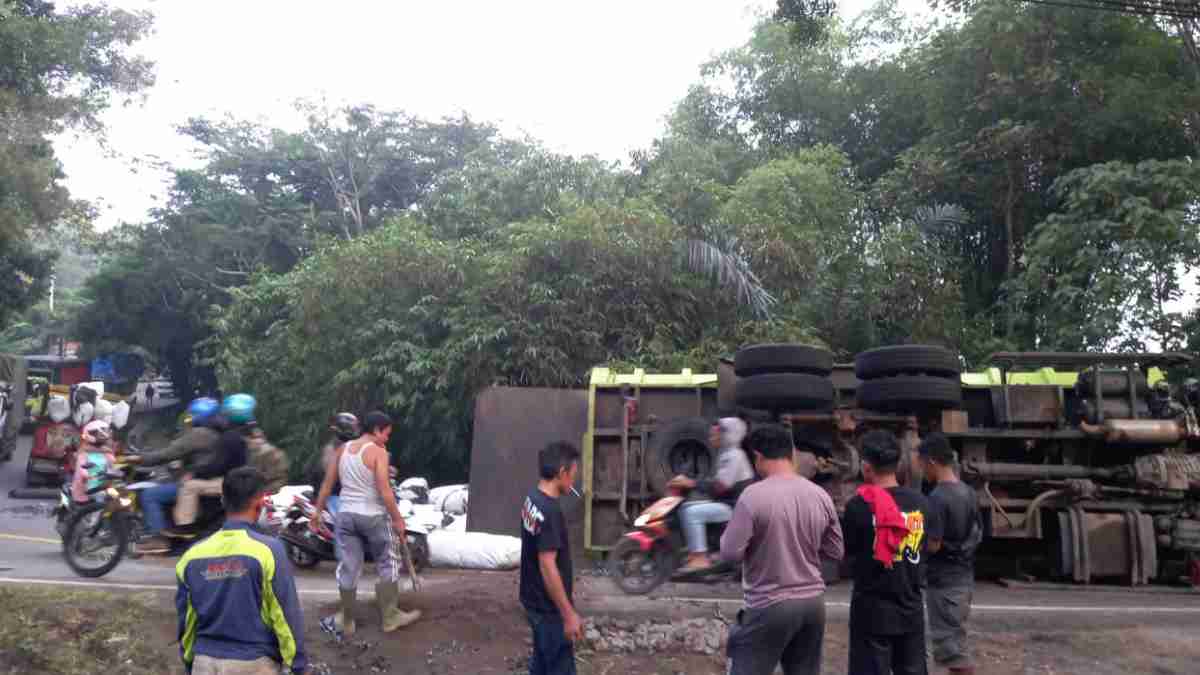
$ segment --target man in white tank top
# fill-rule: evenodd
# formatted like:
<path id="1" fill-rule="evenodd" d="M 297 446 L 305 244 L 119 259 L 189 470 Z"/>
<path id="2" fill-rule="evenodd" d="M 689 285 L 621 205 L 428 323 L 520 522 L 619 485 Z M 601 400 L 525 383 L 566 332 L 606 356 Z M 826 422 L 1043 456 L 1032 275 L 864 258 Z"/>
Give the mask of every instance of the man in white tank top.
<path id="1" fill-rule="evenodd" d="M 389 475 L 389 456 L 385 447 L 392 428 L 392 420 L 383 412 L 371 412 L 364 419 L 363 436 L 339 447 L 325 475 L 310 526 L 316 531 L 320 526 L 322 514 L 334 484 L 340 480 L 342 486 L 335 530 L 341 552 L 336 574 L 341 601 L 338 613 L 321 621 L 322 626 L 348 636 L 355 632 L 354 610 L 358 583 L 368 546 L 376 563 L 379 579 L 374 590 L 381 613 L 381 629 L 390 632 L 414 622 L 421 616 L 418 610 L 404 612 L 399 609 L 399 578 L 403 563 L 398 544 L 406 534 L 406 527 L 392 490 Z"/>

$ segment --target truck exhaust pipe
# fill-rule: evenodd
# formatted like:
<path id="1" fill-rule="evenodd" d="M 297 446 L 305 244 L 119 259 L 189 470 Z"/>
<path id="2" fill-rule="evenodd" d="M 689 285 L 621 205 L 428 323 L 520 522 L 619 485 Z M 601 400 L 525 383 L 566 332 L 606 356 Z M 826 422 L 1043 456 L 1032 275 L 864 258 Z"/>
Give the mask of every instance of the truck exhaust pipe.
<path id="1" fill-rule="evenodd" d="M 1156 444 L 1169 445 L 1177 443 L 1185 438 L 1185 433 L 1182 427 L 1174 420 L 1120 419 L 1115 420 L 1106 420 L 1098 426 L 1081 421 L 1079 426 L 1082 431 L 1090 436 L 1103 437 L 1107 443 L 1118 444 Z"/>

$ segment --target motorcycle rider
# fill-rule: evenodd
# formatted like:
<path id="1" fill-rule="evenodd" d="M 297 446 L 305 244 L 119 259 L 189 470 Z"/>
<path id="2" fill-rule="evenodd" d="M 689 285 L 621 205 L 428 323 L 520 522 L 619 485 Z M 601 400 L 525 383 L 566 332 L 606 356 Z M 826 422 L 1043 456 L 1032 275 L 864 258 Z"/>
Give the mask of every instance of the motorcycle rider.
<path id="1" fill-rule="evenodd" d="M 668 487 L 683 489 L 698 488 L 714 499 L 689 502 L 683 506 L 680 516 L 688 547 L 688 559 L 681 571 L 690 572 L 711 568 L 713 564 L 708 555 L 706 529 L 707 523 L 721 523 L 729 521 L 733 512 L 733 507 L 744 488 L 754 481 L 755 473 L 741 444 L 748 430 L 747 424 L 739 418 L 727 417 L 719 420 L 710 430 L 710 444 L 719 449 L 715 478 L 697 481 L 685 476 L 677 476 L 668 483 Z"/>
<path id="2" fill-rule="evenodd" d="M 210 461 L 197 467 L 182 478 L 173 514 L 176 529 L 187 528 L 195 522 L 201 496 L 221 496 L 224 476 L 234 469 L 247 464 L 249 453 L 247 438 L 256 429 L 254 415 L 257 401 L 251 395 L 240 393 L 227 397 L 221 407 L 221 419 L 226 423 L 220 438 L 220 450 L 212 456 Z"/>
<path id="3" fill-rule="evenodd" d="M 350 412 L 340 412 L 329 419 L 329 430 L 334 432 L 335 438 L 325 445 L 310 474 L 313 484 L 319 488 L 324 480 L 325 473 L 329 470 L 330 462 L 337 456 L 337 452 L 347 443 L 361 437 L 361 428 L 358 418 Z M 326 501 L 328 509 L 335 517 L 339 509 L 341 482 L 335 484 L 330 495 Z"/>
<path id="4" fill-rule="evenodd" d="M 212 456 L 218 452 L 221 439 L 220 403 L 211 398 L 202 397 L 194 400 L 188 405 L 187 414 L 191 421 L 188 429 L 165 449 L 129 457 L 128 461 L 144 466 L 157 466 L 180 460 L 186 465 L 203 465 L 212 461 Z M 166 508 L 175 502 L 179 493 L 179 485 L 171 482 L 157 485 L 142 491 L 140 496 L 145 520 L 145 537 L 137 546 L 136 552 L 141 555 L 166 553 L 170 548 L 170 543 L 159 534 L 167 527 Z"/>
<path id="5" fill-rule="evenodd" d="M 86 425 L 81 433 L 81 444 L 76 454 L 76 465 L 71 484 L 72 499 L 78 504 L 88 503 L 92 497 L 87 492 L 99 486 L 105 472 L 117 461 L 109 444 L 111 433 L 109 424 L 101 420 L 93 420 Z"/>

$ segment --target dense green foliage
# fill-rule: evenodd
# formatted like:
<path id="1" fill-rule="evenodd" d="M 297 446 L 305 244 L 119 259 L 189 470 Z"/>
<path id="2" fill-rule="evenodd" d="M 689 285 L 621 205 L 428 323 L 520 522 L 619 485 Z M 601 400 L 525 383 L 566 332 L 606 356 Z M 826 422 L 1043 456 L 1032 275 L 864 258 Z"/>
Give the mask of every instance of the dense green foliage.
<path id="1" fill-rule="evenodd" d="M 127 228 L 108 241 L 78 327 L 92 344 L 141 345 L 169 366 L 178 387 L 251 391 L 259 397 L 267 433 L 302 459 L 314 451 L 331 412 L 384 406 L 401 420 L 392 444 L 402 465 L 440 479 L 463 476 L 474 394 L 490 385 L 579 386 L 593 366 L 710 370 L 716 357 L 760 339 L 826 343 L 843 358 L 875 345 L 913 341 L 950 344 L 976 366 L 995 348 L 1134 349 L 1195 345 L 1197 319 L 1171 311 L 1200 257 L 1196 163 L 1200 77 L 1185 57 L 1188 36 L 1171 23 L 1133 16 L 987 0 L 966 5 L 960 20 L 939 27 L 915 25 L 886 1 L 850 25 L 828 16 L 828 1 L 781 3 L 779 20 L 763 20 L 745 45 L 714 58 L 672 114 L 661 137 L 633 156 L 630 167 L 550 152 L 531 139 L 507 138 L 467 117 L 432 122 L 364 105 L 331 111 L 303 104 L 309 123 L 299 132 L 234 121 L 193 120 L 181 129 L 207 149 L 208 162 L 197 171 L 177 171 L 171 200 L 147 225 Z"/>

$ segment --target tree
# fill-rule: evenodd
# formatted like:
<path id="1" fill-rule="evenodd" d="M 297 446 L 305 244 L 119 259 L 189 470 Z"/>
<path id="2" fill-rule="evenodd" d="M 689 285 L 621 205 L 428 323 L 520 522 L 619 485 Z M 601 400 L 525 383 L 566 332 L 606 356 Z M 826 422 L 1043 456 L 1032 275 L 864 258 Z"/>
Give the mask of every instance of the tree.
<path id="1" fill-rule="evenodd" d="M 1027 264 L 1021 276 L 1014 280 L 1014 301 L 1027 319 L 1040 347 L 1067 350 L 1102 350 L 1118 348 L 1145 350 L 1149 339 L 1165 349 L 1181 349 L 1187 342 L 1182 316 L 1167 311 L 1166 306 L 1183 295 L 1179 273 L 1200 258 L 1200 167 L 1187 160 L 1160 161 L 1152 160 L 1135 164 L 1111 162 L 1074 171 L 1057 180 L 1054 190 L 1063 207 L 1041 224 L 1026 250 Z"/>
<path id="2" fill-rule="evenodd" d="M 29 240 L 33 231 L 44 231 L 71 213 L 86 212 L 85 206 L 72 201 L 61 181 L 63 173 L 53 151 L 51 137 L 70 128 L 95 135 L 104 132 L 98 115 L 111 104 L 114 97 L 129 97 L 152 83 L 150 63 L 127 52 L 130 46 L 149 32 L 151 20 L 148 14 L 109 9 L 103 5 L 78 6 L 59 12 L 54 4 L 37 0 L 0 0 L 0 286 L 0 323 L 35 303 L 44 293 L 54 257 L 52 252 L 35 252 Z"/>

